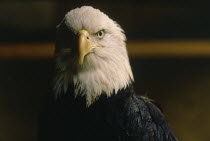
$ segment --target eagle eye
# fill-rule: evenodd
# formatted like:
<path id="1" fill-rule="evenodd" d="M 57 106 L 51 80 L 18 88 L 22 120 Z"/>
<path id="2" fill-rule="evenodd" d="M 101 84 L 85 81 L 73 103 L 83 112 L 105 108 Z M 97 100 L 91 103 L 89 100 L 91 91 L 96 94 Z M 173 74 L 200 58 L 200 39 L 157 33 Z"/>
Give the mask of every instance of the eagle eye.
<path id="1" fill-rule="evenodd" d="M 104 30 L 101 30 L 97 32 L 97 35 L 99 39 L 102 39 L 104 36 L 105 35 Z"/>

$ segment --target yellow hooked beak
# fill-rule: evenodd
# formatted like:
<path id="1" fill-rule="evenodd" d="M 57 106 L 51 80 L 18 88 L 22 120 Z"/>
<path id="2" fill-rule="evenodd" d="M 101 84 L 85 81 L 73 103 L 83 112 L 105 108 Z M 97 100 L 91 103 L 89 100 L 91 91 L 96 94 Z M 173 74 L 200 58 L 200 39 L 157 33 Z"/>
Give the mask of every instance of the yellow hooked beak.
<path id="1" fill-rule="evenodd" d="M 78 60 L 80 65 L 82 65 L 84 60 L 85 55 L 89 53 L 92 49 L 93 48 L 93 44 L 89 41 L 90 35 L 87 30 L 80 30 L 78 33 L 78 37 L 79 35 L 78 40 Z"/>

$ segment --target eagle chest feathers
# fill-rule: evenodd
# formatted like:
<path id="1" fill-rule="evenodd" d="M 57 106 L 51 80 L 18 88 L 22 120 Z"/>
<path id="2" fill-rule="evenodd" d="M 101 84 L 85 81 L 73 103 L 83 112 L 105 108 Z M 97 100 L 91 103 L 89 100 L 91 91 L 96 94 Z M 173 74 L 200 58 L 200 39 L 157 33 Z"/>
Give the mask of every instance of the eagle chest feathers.
<path id="1" fill-rule="evenodd" d="M 162 112 L 147 98 L 143 97 L 137 97 L 133 89 L 133 84 L 134 80 L 127 53 L 125 41 L 126 39 L 124 32 L 118 24 L 102 12 L 89 6 L 82 6 L 84 7 L 74 9 L 67 13 L 62 21 L 58 26 L 55 55 L 56 73 L 54 81 L 53 95 L 48 96 L 44 104 L 45 106 L 42 110 L 40 121 L 39 137 L 40 141 L 82 141 L 86 140 L 97 141 L 177 141 L 176 137 L 174 136 L 169 127 Z"/>

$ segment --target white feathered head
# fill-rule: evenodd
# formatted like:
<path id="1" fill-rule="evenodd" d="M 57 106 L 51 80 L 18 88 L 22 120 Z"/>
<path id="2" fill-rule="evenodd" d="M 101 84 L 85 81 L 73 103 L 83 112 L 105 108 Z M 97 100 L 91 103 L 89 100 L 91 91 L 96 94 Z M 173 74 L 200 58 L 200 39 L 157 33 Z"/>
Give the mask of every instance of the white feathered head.
<path id="1" fill-rule="evenodd" d="M 126 38 L 123 31 L 119 25 L 105 14 L 99 10 L 89 6 L 83 6 L 83 7 L 74 9 L 67 13 L 58 28 L 56 47 L 56 61 L 57 75 L 55 79 L 55 85 L 54 89 L 57 95 L 62 93 L 66 93 L 69 85 L 74 86 L 75 90 L 75 96 L 79 95 L 86 96 L 87 105 L 89 105 L 95 101 L 102 93 L 108 96 L 117 93 L 117 91 L 126 87 L 133 81 L 133 76 L 129 62 L 125 42 Z"/>

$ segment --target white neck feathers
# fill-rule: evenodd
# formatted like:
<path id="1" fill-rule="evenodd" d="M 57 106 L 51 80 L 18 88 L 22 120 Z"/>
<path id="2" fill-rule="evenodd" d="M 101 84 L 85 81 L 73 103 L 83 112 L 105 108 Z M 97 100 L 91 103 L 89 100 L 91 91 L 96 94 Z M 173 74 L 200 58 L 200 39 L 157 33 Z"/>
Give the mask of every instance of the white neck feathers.
<path id="1" fill-rule="evenodd" d="M 55 80 L 55 86 L 54 88 L 56 92 L 56 94 L 60 94 L 62 91 L 66 93 L 70 82 L 71 84 L 72 82 L 75 88 L 75 97 L 79 95 L 87 97 L 86 98 L 86 102 L 87 106 L 91 105 L 101 94 L 106 94 L 107 96 L 108 97 L 118 92 L 118 90 L 125 88 L 134 81 L 133 76 L 127 55 L 117 55 L 119 56 L 114 55 L 113 54 L 112 59 L 107 60 L 98 56 L 90 54 L 86 59 L 82 67 L 81 66 L 77 66 L 78 68 L 76 72 L 77 73 L 74 73 L 70 70 L 65 70 L 58 72 L 58 73 Z M 63 65 L 68 65 L 64 63 Z M 59 67 L 63 68 L 62 66 Z"/>

